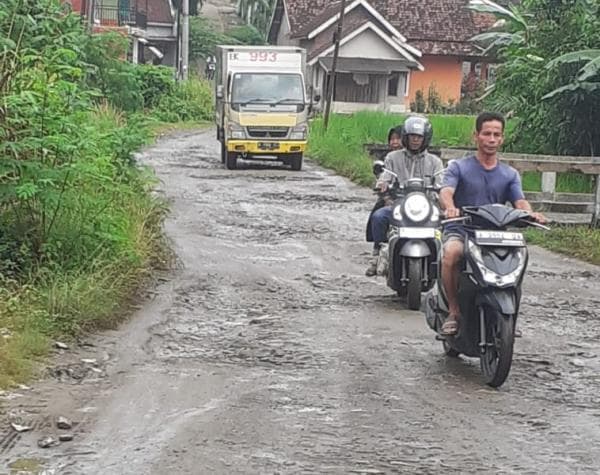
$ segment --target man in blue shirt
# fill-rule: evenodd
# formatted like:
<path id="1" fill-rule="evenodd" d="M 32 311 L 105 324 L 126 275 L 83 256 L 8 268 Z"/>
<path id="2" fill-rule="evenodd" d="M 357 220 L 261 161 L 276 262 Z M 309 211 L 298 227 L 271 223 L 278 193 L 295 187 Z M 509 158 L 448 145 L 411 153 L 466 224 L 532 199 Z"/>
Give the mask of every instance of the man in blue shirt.
<path id="1" fill-rule="evenodd" d="M 460 207 L 511 202 L 515 208 L 527 211 L 541 224 L 547 221 L 542 214 L 533 212 L 531 206 L 524 196 L 519 175 L 515 169 L 499 161 L 497 153 L 504 140 L 505 119 L 500 113 L 484 112 L 477 117 L 474 138 L 477 145 L 477 153 L 451 163 L 445 173 L 440 196 L 440 201 L 448 219 L 460 216 Z M 442 328 L 442 335 L 455 335 L 458 331 L 460 316 L 458 296 L 459 264 L 464 254 L 464 229 L 458 224 L 446 226 L 443 238 L 444 244 L 442 266 L 442 280 L 448 301 L 449 315 Z"/>

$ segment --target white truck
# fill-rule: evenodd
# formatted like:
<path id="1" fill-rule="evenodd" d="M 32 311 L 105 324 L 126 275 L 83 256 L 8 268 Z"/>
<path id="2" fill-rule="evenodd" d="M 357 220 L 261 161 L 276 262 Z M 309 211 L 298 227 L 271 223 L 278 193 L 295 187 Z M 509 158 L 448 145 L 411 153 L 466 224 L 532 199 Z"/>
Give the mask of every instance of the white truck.
<path id="1" fill-rule="evenodd" d="M 217 47 L 217 62 L 215 82 L 217 137 L 221 144 L 221 159 L 228 169 L 236 169 L 238 158 L 278 160 L 290 165 L 293 170 L 301 170 L 308 137 L 308 118 L 312 105 L 312 98 L 307 100 L 305 84 L 306 54 L 304 49 L 295 47 L 259 46 L 231 46 L 223 45 Z"/>

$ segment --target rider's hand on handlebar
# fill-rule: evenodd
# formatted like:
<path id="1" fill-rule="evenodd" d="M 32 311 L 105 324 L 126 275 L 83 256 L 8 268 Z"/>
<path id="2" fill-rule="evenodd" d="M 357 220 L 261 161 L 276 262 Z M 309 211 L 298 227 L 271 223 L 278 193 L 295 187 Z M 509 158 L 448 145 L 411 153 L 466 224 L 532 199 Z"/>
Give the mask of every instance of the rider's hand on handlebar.
<path id="1" fill-rule="evenodd" d="M 385 192 L 388 190 L 389 186 L 388 182 L 384 181 L 377 183 L 377 185 L 376 185 L 380 192 Z"/>
<path id="2" fill-rule="evenodd" d="M 533 219 L 538 223 L 540 224 L 544 224 L 548 223 L 548 219 L 541 213 L 535 212 L 531 212 L 530 214 Z"/>
<path id="3" fill-rule="evenodd" d="M 447 208 L 445 211 L 445 215 L 447 219 L 455 218 L 460 217 L 460 209 L 456 208 Z"/>

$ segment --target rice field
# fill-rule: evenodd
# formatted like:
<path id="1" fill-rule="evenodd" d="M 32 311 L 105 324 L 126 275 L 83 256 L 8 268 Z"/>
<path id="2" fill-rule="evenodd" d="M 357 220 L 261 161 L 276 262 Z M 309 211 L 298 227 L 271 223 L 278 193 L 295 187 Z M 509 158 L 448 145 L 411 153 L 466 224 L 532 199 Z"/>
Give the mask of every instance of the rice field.
<path id="1" fill-rule="evenodd" d="M 328 132 L 324 131 L 322 118 L 315 119 L 311 125 L 308 154 L 319 163 L 362 185 L 369 186 L 374 182 L 371 167 L 372 161 L 363 147 L 366 143 L 386 143 L 389 129 L 402 123 L 406 115 L 375 112 L 360 112 L 352 115 L 341 115 L 333 114 L 330 118 Z M 428 115 L 434 130 L 432 146 L 443 147 L 474 147 L 472 137 L 475 125 L 475 116 L 459 115 Z M 591 193 L 593 189 L 593 179 L 587 176 L 564 173 L 557 176 L 557 192 Z M 541 173 L 527 172 L 522 177 L 524 191 L 541 191 Z M 510 121 L 507 125 L 507 134 L 510 134 L 511 126 Z"/>

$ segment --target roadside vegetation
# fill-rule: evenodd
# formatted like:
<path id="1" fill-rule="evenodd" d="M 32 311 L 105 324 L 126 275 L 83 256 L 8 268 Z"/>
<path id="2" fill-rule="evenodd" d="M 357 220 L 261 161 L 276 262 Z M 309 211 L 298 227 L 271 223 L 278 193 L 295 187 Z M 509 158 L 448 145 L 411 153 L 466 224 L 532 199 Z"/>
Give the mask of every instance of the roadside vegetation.
<path id="1" fill-rule="evenodd" d="M 375 183 L 371 168 L 373 160 L 364 148 L 364 144 L 374 143 L 383 144 L 387 138 L 387 131 L 392 127 L 402 123 L 404 116 L 370 112 L 362 112 L 352 115 L 331 115 L 327 134 L 323 129 L 322 119 L 313 120 L 309 142 L 309 155 L 323 166 L 330 168 L 363 186 L 371 186 Z M 550 232 L 530 231 L 528 235 L 529 241 L 554 251 L 600 264 L 600 230 L 590 229 L 586 226 L 554 226 Z M 472 147 L 471 137 L 475 120 L 475 116 L 439 115 L 428 115 L 433 125 L 434 131 L 433 147 L 443 146 Z M 591 193 L 593 189 L 593 181 L 582 175 L 564 173 L 557 176 L 557 192 Z M 541 173 L 525 173 L 523 177 L 523 186 L 526 191 L 541 191 Z M 506 134 L 511 134 L 513 123 L 509 121 Z"/>
<path id="2" fill-rule="evenodd" d="M 538 245 L 559 253 L 574 257 L 593 264 L 600 265 L 600 230 L 591 228 L 586 226 L 562 225 L 551 225 L 552 230 L 548 232 L 544 231 L 530 229 L 526 231 L 526 236 L 529 243 Z"/>
<path id="3" fill-rule="evenodd" d="M 212 116 L 211 90 L 205 82 L 196 79 L 176 84 L 171 68 L 132 65 L 123 61 L 127 53 L 126 39 L 114 34 L 88 36 L 81 28 L 79 16 L 69 15 L 59 0 L 39 0 L 35 2 L 4 0 L 0 15 L 0 197 L 0 387 L 7 387 L 30 378 L 37 359 L 45 355 L 54 339 L 72 337 L 91 328 L 112 326 L 126 313 L 127 305 L 135 291 L 148 280 L 154 268 L 167 266 L 169 257 L 162 233 L 162 223 L 168 205 L 152 192 L 157 182 L 151 172 L 136 163 L 132 155 L 168 123 L 205 121 Z"/>
<path id="4" fill-rule="evenodd" d="M 443 106 L 433 90 L 425 96 L 421 90 L 412 107 L 422 112 L 455 111 L 482 108 L 501 111 L 510 117 L 505 150 L 513 152 L 584 156 L 598 156 L 600 149 L 600 3 L 596 0 L 525 0 L 505 7 L 489 2 L 471 1 L 471 9 L 497 16 L 497 28 L 476 38 L 484 49 L 500 59 L 494 85 L 475 84 L 463 104 Z M 316 121 L 311 132 L 310 153 L 320 162 L 337 170 L 361 184 L 370 185 L 373 181 L 370 171 L 370 160 L 362 148 L 363 143 L 385 141 L 387 129 L 401 118 L 358 115 L 353 118 L 334 117 L 330 131 L 324 135 L 320 121 Z M 532 231 L 528 233 L 530 241 L 555 251 L 600 264 L 600 230 L 582 226 L 555 226 L 551 232 L 543 233 Z M 475 121 L 449 115 L 445 117 L 431 116 L 434 127 L 434 145 L 470 145 L 469 135 Z M 593 177 L 571 174 L 558 174 L 557 192 L 591 193 L 595 184 Z M 524 190 L 538 192 L 541 188 L 541 174 L 526 172 L 523 176 Z"/>

